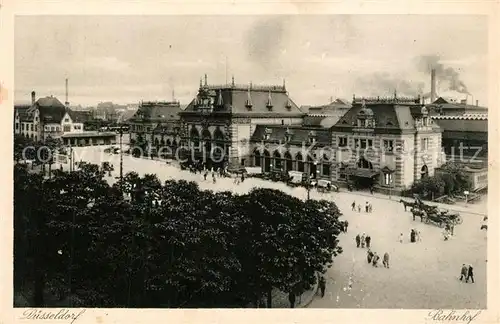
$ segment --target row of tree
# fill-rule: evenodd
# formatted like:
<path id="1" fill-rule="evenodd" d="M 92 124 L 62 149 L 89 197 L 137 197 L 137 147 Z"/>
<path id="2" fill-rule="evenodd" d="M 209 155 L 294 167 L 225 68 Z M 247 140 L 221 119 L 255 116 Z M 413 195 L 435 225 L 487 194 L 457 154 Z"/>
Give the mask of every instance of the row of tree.
<path id="1" fill-rule="evenodd" d="M 441 167 L 439 171 L 435 175 L 423 178 L 413 183 L 409 191 L 409 194 L 418 194 L 423 198 L 427 198 L 431 199 L 439 197 L 443 195 L 453 196 L 456 195 L 463 195 L 463 192 L 471 189 L 472 184 L 470 179 L 467 175 L 463 166 L 459 164 L 449 162 Z"/>
<path id="2" fill-rule="evenodd" d="M 244 195 L 200 190 L 197 184 L 183 181 L 169 181 L 162 183 L 153 175 L 138 176 L 135 172 L 126 174 L 123 179 L 111 187 L 103 178 L 105 170 L 96 165 L 82 163 L 77 171 L 69 173 L 56 170 L 52 179 L 44 179 L 41 175 L 29 173 L 24 165 L 16 164 L 14 174 L 14 261 L 15 287 L 34 283 L 34 306 L 45 306 L 44 292 L 52 286 L 63 297 L 69 295 L 78 297 L 80 307 L 241 307 L 258 304 L 266 299 L 268 308 L 272 306 L 271 293 L 274 288 L 293 295 L 301 294 L 315 283 L 317 272 L 323 272 L 333 263 L 333 257 L 342 252 L 338 242 L 340 213 L 335 203 L 324 201 L 303 201 L 276 190 L 256 189 Z"/>

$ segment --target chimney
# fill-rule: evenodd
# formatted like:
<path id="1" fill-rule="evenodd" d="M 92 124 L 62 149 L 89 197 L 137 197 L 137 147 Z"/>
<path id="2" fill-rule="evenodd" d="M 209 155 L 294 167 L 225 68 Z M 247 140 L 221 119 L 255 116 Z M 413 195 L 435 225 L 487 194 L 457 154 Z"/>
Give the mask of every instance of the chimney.
<path id="1" fill-rule="evenodd" d="M 31 94 L 31 104 L 34 105 L 36 101 L 36 95 L 35 91 L 32 91 Z"/>
<path id="2" fill-rule="evenodd" d="M 431 72 L 431 87 L 430 100 L 432 104 L 436 99 L 436 73 L 435 69 L 432 69 Z"/>
<path id="3" fill-rule="evenodd" d="M 66 107 L 69 107 L 68 94 L 68 80 L 66 77 L 65 82 L 65 103 Z"/>
<path id="4" fill-rule="evenodd" d="M 476 106 L 478 106 L 478 100 L 476 100 Z"/>

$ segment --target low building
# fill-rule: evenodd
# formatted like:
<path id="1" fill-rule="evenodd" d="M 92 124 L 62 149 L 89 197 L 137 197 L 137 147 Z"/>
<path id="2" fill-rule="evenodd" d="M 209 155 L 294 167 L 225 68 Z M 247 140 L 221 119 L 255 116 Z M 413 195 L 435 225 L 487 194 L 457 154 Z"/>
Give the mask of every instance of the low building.
<path id="1" fill-rule="evenodd" d="M 453 116 L 459 116 L 469 114 L 487 114 L 489 110 L 485 107 L 479 106 L 479 102 L 476 100 L 476 105 L 472 105 L 468 104 L 466 99 L 462 100 L 458 102 L 440 97 L 430 104 L 426 106 L 429 111 L 430 115 Z"/>
<path id="2" fill-rule="evenodd" d="M 331 146 L 336 149 L 336 156 L 332 176 L 333 180 L 342 183 L 352 182 L 359 187 L 373 187 L 381 191 L 390 190 L 400 191 L 408 187 L 415 181 L 434 174 L 434 170 L 444 162 L 441 152 L 441 129 L 430 117 L 420 98 L 399 98 L 395 93 L 394 97 L 386 98 L 353 98 L 352 108 L 331 128 Z"/>
<path id="3" fill-rule="evenodd" d="M 110 134 L 97 134 L 94 132 L 85 132 L 82 117 L 80 113 L 72 111 L 53 96 L 36 99 L 34 90 L 32 93 L 32 104 L 28 106 L 15 106 L 14 133 L 22 135 L 35 141 L 44 141 L 49 138 L 60 139 L 64 144 L 81 146 L 88 145 L 96 145 L 103 142 L 112 143 L 115 141 Z"/>

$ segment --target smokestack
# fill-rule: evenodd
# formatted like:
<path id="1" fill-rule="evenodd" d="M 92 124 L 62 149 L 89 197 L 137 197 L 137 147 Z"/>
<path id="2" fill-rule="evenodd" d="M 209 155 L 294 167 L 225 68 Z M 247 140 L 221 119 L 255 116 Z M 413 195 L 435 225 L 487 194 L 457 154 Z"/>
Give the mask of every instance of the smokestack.
<path id="1" fill-rule="evenodd" d="M 476 100 L 476 106 L 478 106 L 478 100 Z"/>
<path id="2" fill-rule="evenodd" d="M 66 107 L 69 107 L 68 94 L 68 80 L 66 77 L 65 82 L 65 103 Z"/>
<path id="3" fill-rule="evenodd" d="M 31 104 L 34 105 L 36 101 L 36 95 L 35 91 L 32 91 L 31 94 Z"/>
<path id="4" fill-rule="evenodd" d="M 436 71 L 437 70 L 433 69 L 431 71 L 431 89 L 430 100 L 432 104 L 436 99 Z"/>

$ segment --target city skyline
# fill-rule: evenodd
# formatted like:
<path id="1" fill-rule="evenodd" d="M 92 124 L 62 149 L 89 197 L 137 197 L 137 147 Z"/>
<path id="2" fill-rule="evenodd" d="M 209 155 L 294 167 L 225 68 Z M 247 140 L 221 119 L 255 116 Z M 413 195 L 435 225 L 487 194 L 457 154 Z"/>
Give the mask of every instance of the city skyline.
<path id="1" fill-rule="evenodd" d="M 463 99 L 468 91 L 469 104 L 478 99 L 480 104 L 487 105 L 487 19 L 481 16 L 409 15 L 330 15 L 326 16 L 30 16 L 15 17 L 15 103 L 30 102 L 30 91 L 36 91 L 37 97 L 53 95 L 64 101 L 65 89 L 64 79 L 69 78 L 69 102 L 73 105 L 91 106 L 107 101 L 122 104 L 153 100 L 171 100 L 173 91 L 182 104 L 188 104 L 196 94 L 200 78 L 207 74 L 209 84 L 230 83 L 233 75 L 237 84 L 282 84 L 284 80 L 292 98 L 298 105 L 319 105 L 328 103 L 330 97 L 350 100 L 351 96 L 392 95 L 396 89 L 400 95 L 428 94 L 430 87 L 429 65 L 437 66 L 441 75 L 437 94 Z"/>

